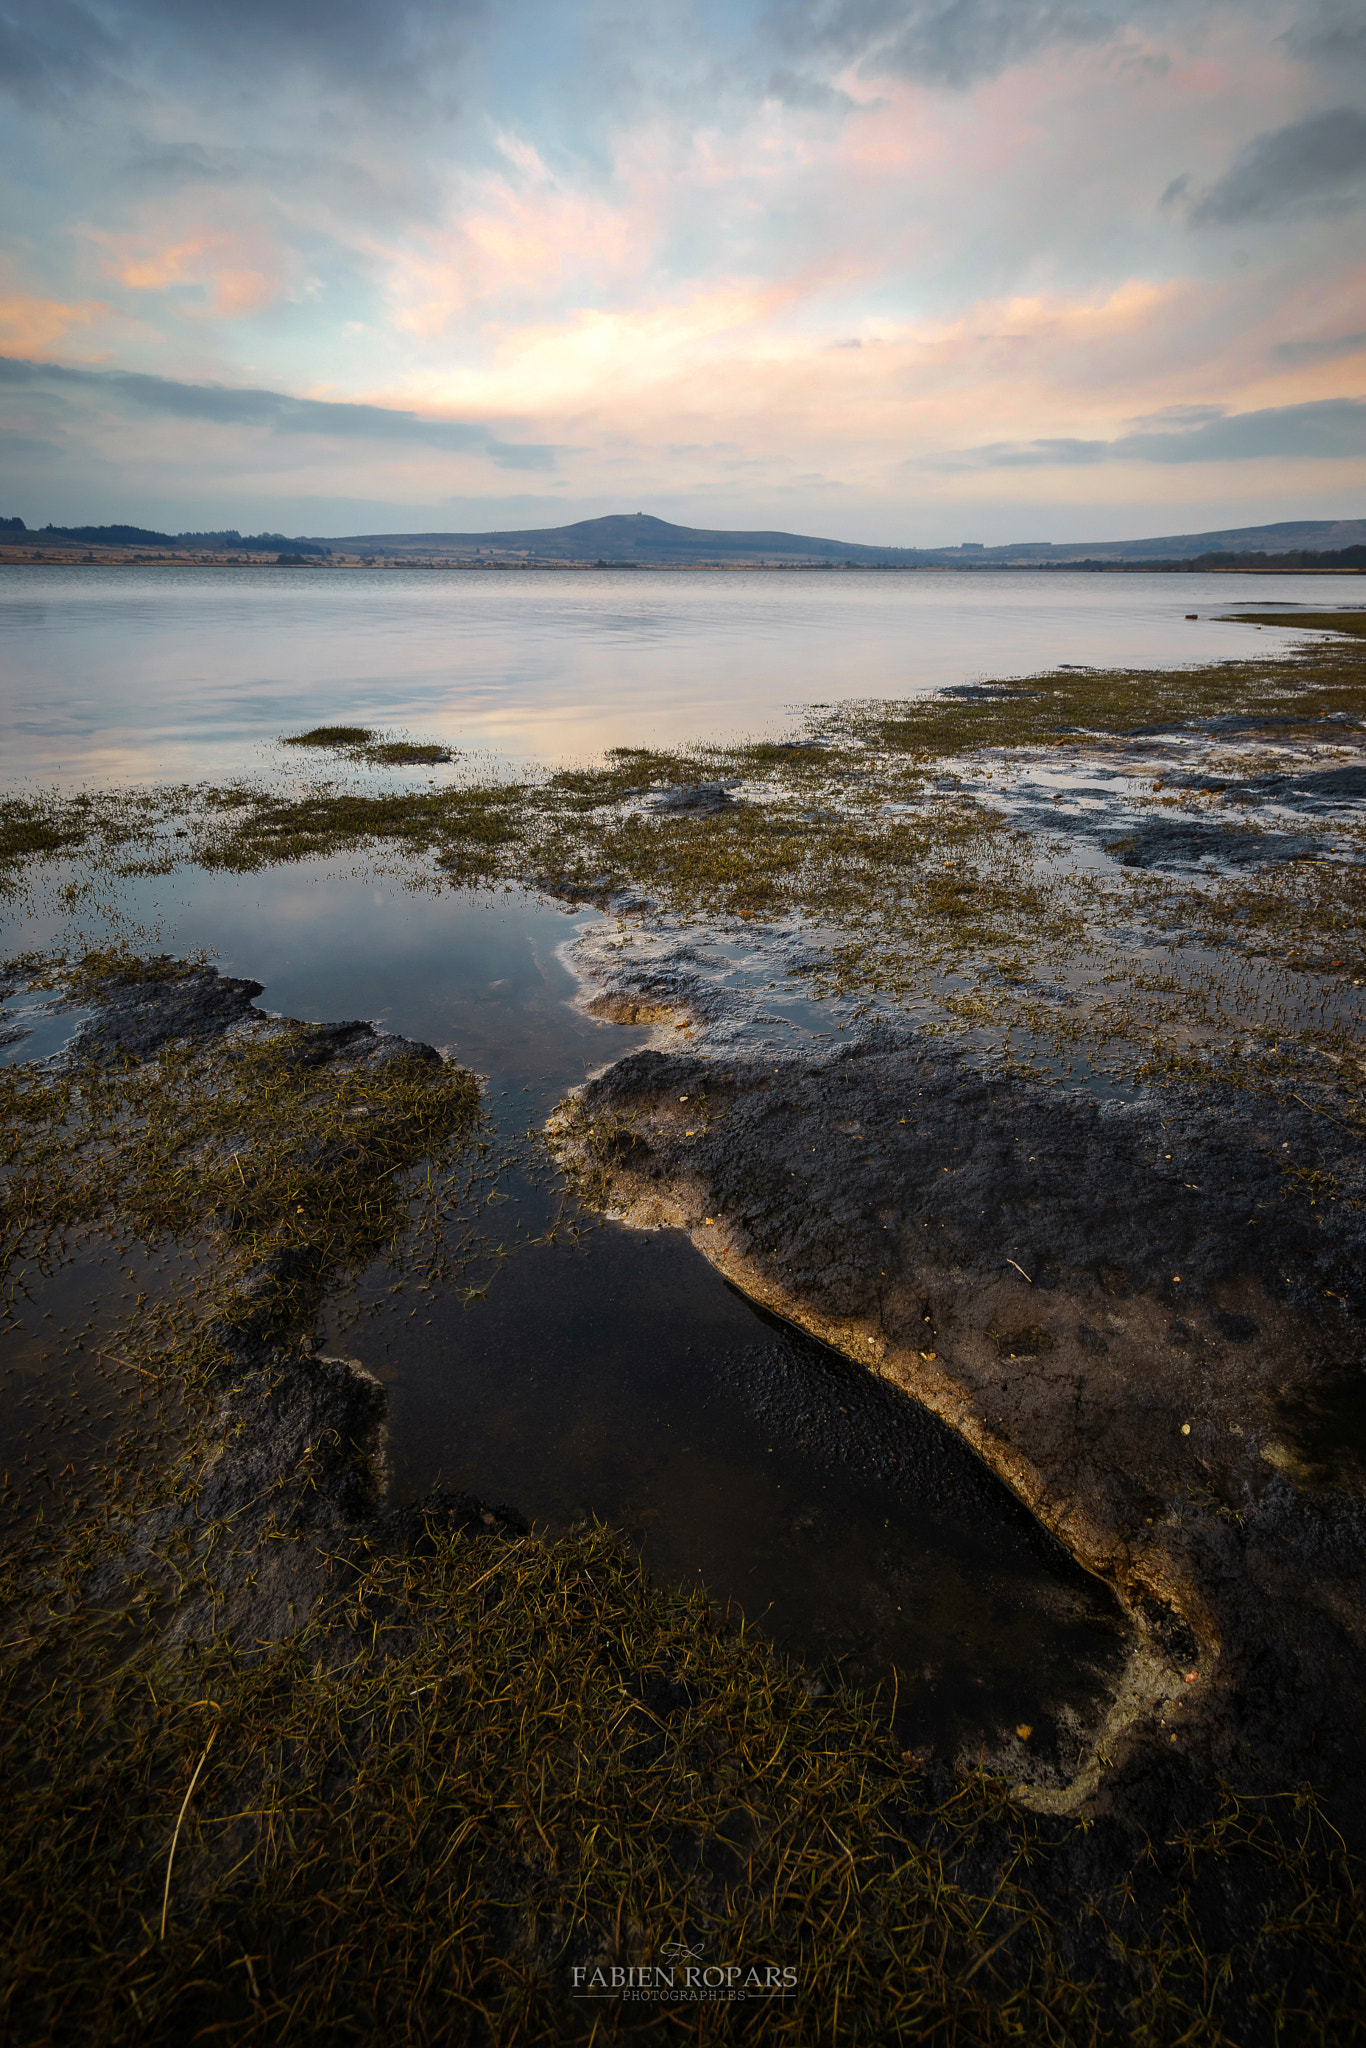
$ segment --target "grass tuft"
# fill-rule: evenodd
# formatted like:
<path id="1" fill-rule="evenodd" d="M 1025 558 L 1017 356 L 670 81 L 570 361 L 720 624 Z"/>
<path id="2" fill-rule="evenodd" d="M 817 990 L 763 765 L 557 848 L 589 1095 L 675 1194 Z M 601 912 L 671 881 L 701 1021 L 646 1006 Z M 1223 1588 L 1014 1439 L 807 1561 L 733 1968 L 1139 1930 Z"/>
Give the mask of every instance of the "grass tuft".
<path id="1" fill-rule="evenodd" d="M 325 749 L 344 749 L 364 747 L 375 738 L 371 728 L 356 725 L 334 724 L 317 726 L 303 733 L 284 737 L 281 744 L 292 746 Z"/>

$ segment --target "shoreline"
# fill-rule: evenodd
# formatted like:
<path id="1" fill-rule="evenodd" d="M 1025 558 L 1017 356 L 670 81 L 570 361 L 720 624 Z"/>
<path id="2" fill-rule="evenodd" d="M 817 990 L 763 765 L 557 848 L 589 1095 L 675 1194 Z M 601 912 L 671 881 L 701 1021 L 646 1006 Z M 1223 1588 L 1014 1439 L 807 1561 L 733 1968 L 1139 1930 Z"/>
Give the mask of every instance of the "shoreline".
<path id="1" fill-rule="evenodd" d="M 1366 1843 L 1366 1784 L 1352 1736 L 1366 1708 L 1366 1445 L 1358 1445 L 1366 1199 L 1354 1086 L 1336 1081 L 1347 1037 L 1324 1069 L 1293 1060 L 1285 1076 L 1241 1070 L 1234 1046 L 1147 1064 L 1117 1088 L 1093 1052 L 1077 1086 L 981 1047 L 1014 993 L 1008 981 L 984 1028 L 957 1032 L 835 987 L 823 1034 L 796 1028 L 789 991 L 821 964 L 819 934 L 757 913 L 692 919 L 604 889 L 595 898 L 617 921 L 568 938 L 561 955 L 585 983 L 585 1012 L 651 1027 L 651 1050 L 618 1060 L 574 1092 L 552 1123 L 556 1149 L 580 1193 L 632 1228 L 677 1227 L 748 1298 L 902 1389 L 951 1426 L 1071 1554 L 1115 1591 L 1156 1650 L 1173 1623 L 1185 1669 L 1149 1667 L 1148 1692 L 1102 1744 L 1108 1763 L 1136 1761 L 1158 1741 L 1194 1740 L 1212 1767 L 1254 1766 L 1265 1782 L 1335 1769 L 1352 1837 Z M 1206 837 L 1186 788 L 1210 794 L 1210 769 L 1187 753 L 1174 773 L 1160 735 L 1097 758 L 1165 796 L 1134 833 L 1113 810 L 1070 821 L 1071 845 L 1179 867 L 1231 846 L 1230 826 Z M 1259 764 L 1280 812 L 1248 838 L 1244 860 L 1299 859 L 1312 850 L 1284 836 L 1295 799 L 1282 757 Z M 1004 792 L 990 800 L 1056 832 L 1055 817 Z M 1240 764 L 1243 817 L 1260 786 L 1250 751 Z M 1052 998 L 1076 1015 L 1081 984 L 1059 980 Z M 1102 1776 L 1088 1771 L 1073 1800 L 1104 1793 Z M 1019 993 L 1044 993 L 1048 977 L 1036 970 Z M 1356 765 L 1343 772 L 1343 794 L 1366 781 Z M 1028 792 L 1030 771 L 1018 752 L 1011 771 Z M 1356 738 L 1336 758 L 1361 760 Z"/>
<path id="2" fill-rule="evenodd" d="M 69 553 L 46 549 L 27 552 L 0 546 L 0 567 L 55 567 L 297 568 L 319 570 L 389 569 L 409 568 L 457 572 L 506 571 L 588 573 L 619 572 L 702 574 L 735 573 L 762 574 L 789 573 L 986 575 L 991 573 L 1197 575 L 1275 577 L 1361 577 L 1366 571 L 1357 568 L 1195 567 L 1186 564 L 1110 563 L 864 564 L 820 560 L 789 562 L 598 562 L 545 559 L 489 559 L 397 555 L 366 558 L 336 555 L 324 561 L 303 558 L 286 562 L 268 554 L 231 559 L 145 550 Z"/>

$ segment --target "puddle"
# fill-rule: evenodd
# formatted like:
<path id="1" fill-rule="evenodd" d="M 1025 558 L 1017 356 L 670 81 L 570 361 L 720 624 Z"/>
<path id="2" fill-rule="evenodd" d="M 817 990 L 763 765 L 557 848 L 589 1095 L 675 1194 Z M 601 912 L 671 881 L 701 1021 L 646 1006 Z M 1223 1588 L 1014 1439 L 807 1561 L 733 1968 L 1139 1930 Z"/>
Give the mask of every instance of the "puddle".
<path id="1" fill-rule="evenodd" d="M 609 1223 L 577 1241 L 527 1249 L 503 1265 L 485 1300 L 466 1310 L 455 1291 L 410 1298 L 346 1329 L 336 1317 L 329 1335 L 337 1348 L 359 1357 L 390 1387 L 394 1495 L 411 1499 L 438 1482 L 518 1505 L 552 1533 L 590 1515 L 627 1532 L 662 1580 L 701 1584 L 833 1682 L 897 1692 L 903 1733 L 953 1750 L 1029 1721 L 1035 1757 L 1069 1771 L 1127 1653 L 1128 1640 L 1110 1596 L 1072 1563 L 952 1433 L 903 1396 L 756 1309 L 705 1264 L 681 1232 L 640 1233 Z"/>
<path id="2" fill-rule="evenodd" d="M 87 1009 L 64 1003 L 57 997 L 43 998 L 33 994 L 22 994 L 0 1002 L 0 1066 L 18 1062 L 38 1062 L 63 1052 L 92 1012 Z"/>
<path id="3" fill-rule="evenodd" d="M 487 1295 L 466 1308 L 463 1290 L 393 1294 L 387 1269 L 330 1311 L 328 1345 L 366 1361 L 389 1386 L 394 1498 L 416 1498 L 438 1480 L 515 1506 L 548 1531 L 590 1514 L 627 1532 L 662 1581 L 696 1582 L 834 1681 L 895 1693 L 907 1738 L 969 1749 L 1029 1721 L 1037 1763 L 1069 1771 L 1122 1666 L 1129 1642 L 1116 1604 L 1072 1564 L 970 1453 L 924 1411 L 748 1305 L 678 1232 L 644 1234 L 594 1222 L 579 1236 L 520 1248 L 492 1264 Z M 509 1137 L 535 1130 L 567 1088 L 648 1038 L 644 1029 L 601 1022 L 571 1004 L 578 987 L 560 957 L 569 934 L 604 921 L 519 895 L 436 894 L 358 877 L 351 863 L 308 863 L 245 877 L 190 875 L 135 884 L 125 904 L 166 951 L 208 946 L 222 969 L 264 982 L 259 1007 L 317 1020 L 364 1016 L 440 1046 L 487 1077 L 489 1109 Z M 86 1366 L 72 1366 L 76 1307 L 89 1314 L 115 1270 L 71 1266 L 26 1313 L 24 1332 L 7 1340 L 20 1373 L 7 1387 L 58 1402 L 94 1445 L 109 1424 Z M 514 1173 L 494 1214 L 509 1246 L 541 1236 L 555 1216 L 553 1190 Z M 756 977 L 742 944 L 717 952 L 716 977 L 738 988 Z M 834 1028 L 829 1006 L 811 1004 L 793 988 L 790 1029 Z M 126 1260 L 114 1292 L 136 1296 Z M 23 943 L 52 944 L 54 936 L 33 928 Z"/>

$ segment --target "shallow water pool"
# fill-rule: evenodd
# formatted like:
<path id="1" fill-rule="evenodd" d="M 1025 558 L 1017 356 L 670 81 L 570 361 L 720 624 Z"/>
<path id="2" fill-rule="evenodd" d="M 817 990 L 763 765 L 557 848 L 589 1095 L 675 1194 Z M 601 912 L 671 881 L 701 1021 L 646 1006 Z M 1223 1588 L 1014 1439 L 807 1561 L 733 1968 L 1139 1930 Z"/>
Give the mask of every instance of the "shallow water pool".
<path id="1" fill-rule="evenodd" d="M 508 1250 L 477 1274 L 488 1290 L 468 1305 L 466 1284 L 396 1293 L 388 1267 L 331 1306 L 319 1340 L 375 1369 L 390 1393 L 390 1495 L 406 1501 L 441 1483 L 509 1504 L 550 1533 L 591 1515 L 624 1531 L 663 1580 L 704 1583 L 716 1604 L 730 1604 L 827 1682 L 880 1688 L 909 1742 L 1008 1754 L 1016 1725 L 1031 1726 L 1030 1750 L 1070 1769 L 1128 1651 L 1126 1628 L 1110 1595 L 1079 1570 L 949 1431 L 907 1399 L 748 1304 L 676 1230 L 648 1234 L 563 1214 L 551 1174 L 534 1166 L 533 1133 L 565 1090 L 648 1035 L 584 1015 L 558 947 L 584 918 L 522 894 L 426 893 L 355 873 L 349 864 L 315 862 L 244 877 L 191 874 L 139 882 L 123 906 L 166 951 L 207 944 L 222 970 L 264 982 L 259 1007 L 315 1020 L 362 1016 L 435 1044 L 486 1077 L 489 1109 L 506 1142 L 528 1140 L 488 1216 Z M 89 1291 L 84 1270 L 37 1284 L 9 1344 L 23 1354 L 25 1392 L 43 1355 L 69 1376 L 73 1319 Z M 49 943 L 52 935 L 35 924 L 26 942 Z"/>

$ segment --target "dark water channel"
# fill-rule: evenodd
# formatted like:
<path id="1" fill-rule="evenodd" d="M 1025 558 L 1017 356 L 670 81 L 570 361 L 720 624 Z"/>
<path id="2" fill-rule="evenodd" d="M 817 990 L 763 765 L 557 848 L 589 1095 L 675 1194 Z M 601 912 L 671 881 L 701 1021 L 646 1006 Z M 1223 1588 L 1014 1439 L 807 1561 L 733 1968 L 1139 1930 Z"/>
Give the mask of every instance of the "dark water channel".
<path id="1" fill-rule="evenodd" d="M 593 1221 L 536 1244 L 560 1208 L 548 1176 L 515 1170 L 503 1179 L 495 1229 L 513 1250 L 489 1266 L 487 1294 L 467 1306 L 463 1287 L 392 1294 L 388 1269 L 329 1310 L 326 1343 L 375 1369 L 389 1388 L 392 1496 L 412 1500 L 438 1482 L 510 1504 L 548 1533 L 592 1515 L 626 1532 L 662 1580 L 703 1584 L 831 1683 L 884 1688 L 909 1743 L 1010 1749 L 1018 1725 L 1030 1726 L 1029 1748 L 1070 1767 L 1124 1660 L 1128 1641 L 1117 1608 L 947 1430 L 899 1394 L 752 1307 L 677 1232 L 641 1233 Z M 535 1129 L 567 1088 L 647 1035 L 590 1019 L 568 1005 L 575 983 L 556 955 L 572 920 L 534 898 L 420 893 L 319 862 L 245 878 L 194 875 L 144 884 L 137 911 L 169 952 L 207 944 L 222 969 L 264 982 L 260 1006 L 309 1019 L 365 1017 L 440 1046 L 487 1077 L 490 1109 L 509 1141 Z M 57 1328 L 92 1292 L 85 1269 L 38 1286 L 10 1343 L 28 1395 L 46 1341 L 54 1373 L 71 1372 Z M 23 943 L 51 943 L 37 927 Z"/>

